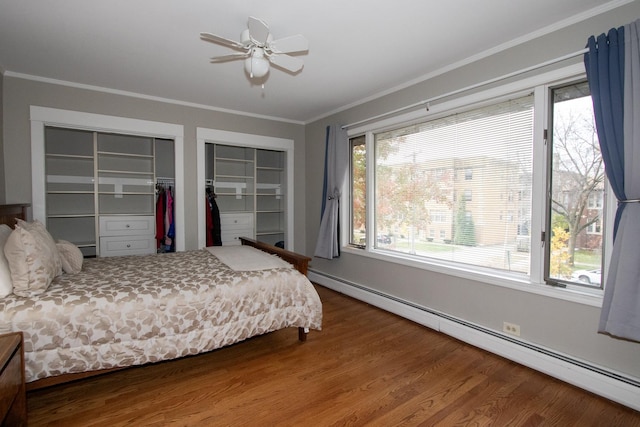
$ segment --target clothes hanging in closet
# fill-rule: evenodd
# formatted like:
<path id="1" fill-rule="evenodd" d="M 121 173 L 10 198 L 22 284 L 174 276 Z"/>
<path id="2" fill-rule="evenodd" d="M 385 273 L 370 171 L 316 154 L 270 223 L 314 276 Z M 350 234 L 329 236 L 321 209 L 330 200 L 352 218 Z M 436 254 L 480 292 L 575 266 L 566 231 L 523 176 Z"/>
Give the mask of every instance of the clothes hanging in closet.
<path id="1" fill-rule="evenodd" d="M 206 246 L 222 246 L 221 235 L 220 214 L 219 209 L 215 200 L 216 196 L 214 192 L 211 188 L 206 188 L 206 194 L 205 214 L 206 216 Z"/>
<path id="2" fill-rule="evenodd" d="M 174 201 L 173 188 L 170 186 L 166 187 L 162 184 L 156 184 L 157 197 L 156 202 L 156 230 L 157 252 L 175 252 L 175 235 L 174 212 Z"/>

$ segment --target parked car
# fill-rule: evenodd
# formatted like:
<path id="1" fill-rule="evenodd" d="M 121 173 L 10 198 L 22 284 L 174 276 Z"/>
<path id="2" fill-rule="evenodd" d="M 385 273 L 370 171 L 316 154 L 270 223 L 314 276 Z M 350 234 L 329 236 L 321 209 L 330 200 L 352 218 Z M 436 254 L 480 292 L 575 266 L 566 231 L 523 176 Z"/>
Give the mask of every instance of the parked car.
<path id="1" fill-rule="evenodd" d="M 601 285 L 601 269 L 594 269 L 592 270 L 576 270 L 572 275 L 572 279 L 578 281 L 582 282 L 586 284 Z"/>
<path id="2" fill-rule="evenodd" d="M 380 244 L 391 244 L 391 237 L 388 235 L 384 235 L 384 234 L 382 235 L 378 235 L 377 238 L 377 242 Z"/>

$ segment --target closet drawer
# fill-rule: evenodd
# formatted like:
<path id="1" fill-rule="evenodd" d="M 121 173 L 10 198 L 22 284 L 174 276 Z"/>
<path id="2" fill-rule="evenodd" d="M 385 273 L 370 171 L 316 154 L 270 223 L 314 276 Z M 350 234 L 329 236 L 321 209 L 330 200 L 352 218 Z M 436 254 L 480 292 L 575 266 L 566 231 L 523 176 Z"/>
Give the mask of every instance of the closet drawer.
<path id="1" fill-rule="evenodd" d="M 246 230 L 237 230 L 237 232 L 225 233 L 221 233 L 221 237 L 222 245 L 225 246 L 237 245 L 241 245 L 240 237 L 245 237 L 254 238 L 253 233 L 253 229 L 248 229 Z"/>
<path id="2" fill-rule="evenodd" d="M 238 228 L 247 229 L 253 229 L 253 213 L 239 213 L 237 214 L 221 214 L 220 217 L 221 228 L 224 233 L 224 229 L 240 229 Z"/>
<path id="3" fill-rule="evenodd" d="M 155 220 L 154 216 L 100 216 L 99 221 L 99 233 L 101 237 L 106 236 L 120 236 L 125 235 L 129 236 L 136 235 L 155 235 Z"/>
<path id="4" fill-rule="evenodd" d="M 100 237 L 100 256 L 104 257 L 109 256 L 138 255 L 156 253 L 156 240 L 154 236 L 115 236 L 111 237 Z"/>
<path id="5" fill-rule="evenodd" d="M 253 213 L 226 213 L 220 215 L 221 233 L 221 238 L 223 246 L 232 245 L 240 245 L 241 243 L 238 237 L 246 237 L 253 238 L 254 234 Z"/>

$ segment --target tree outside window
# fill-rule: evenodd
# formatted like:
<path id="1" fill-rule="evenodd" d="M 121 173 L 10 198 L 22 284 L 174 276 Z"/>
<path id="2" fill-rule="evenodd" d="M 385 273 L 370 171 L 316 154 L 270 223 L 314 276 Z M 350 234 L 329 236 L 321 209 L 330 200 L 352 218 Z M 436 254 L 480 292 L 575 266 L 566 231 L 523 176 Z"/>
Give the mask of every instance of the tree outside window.
<path id="1" fill-rule="evenodd" d="M 590 270 L 600 269 L 602 264 L 602 243 L 601 231 L 602 209 L 602 199 L 605 183 L 604 165 L 601 154 L 596 130 L 591 97 L 587 82 L 567 86 L 553 90 L 553 122 L 550 221 L 551 237 L 550 253 L 551 267 L 549 273 L 551 279 L 581 283 L 573 277 L 575 270 Z"/>
<path id="2" fill-rule="evenodd" d="M 366 245 L 366 155 L 365 136 L 350 139 L 351 147 L 351 234 L 350 243 L 356 245 Z"/>

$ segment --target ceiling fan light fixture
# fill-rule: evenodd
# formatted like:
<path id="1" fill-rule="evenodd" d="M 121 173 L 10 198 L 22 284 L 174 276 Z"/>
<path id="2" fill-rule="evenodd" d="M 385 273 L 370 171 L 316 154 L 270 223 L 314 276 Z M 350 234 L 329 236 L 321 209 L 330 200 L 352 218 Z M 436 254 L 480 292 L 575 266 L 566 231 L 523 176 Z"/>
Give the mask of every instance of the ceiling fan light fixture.
<path id="1" fill-rule="evenodd" d="M 224 62 L 237 59 L 244 59 L 244 69 L 250 80 L 261 79 L 263 83 L 270 71 L 270 63 L 274 64 L 277 68 L 295 75 L 303 69 L 303 60 L 288 54 L 308 52 L 308 42 L 301 34 L 274 40 L 268 26 L 263 20 L 249 16 L 247 27 L 240 35 L 240 42 L 228 39 L 218 35 L 206 32 L 200 32 L 200 39 L 231 48 L 240 52 L 211 58 L 211 63 Z"/>
<path id="2" fill-rule="evenodd" d="M 251 56 L 245 60 L 245 64 L 244 64 L 246 72 L 249 74 L 250 78 L 261 78 L 265 76 L 269 71 L 269 61 L 265 58 L 263 50 L 259 48 L 255 48 Z"/>

